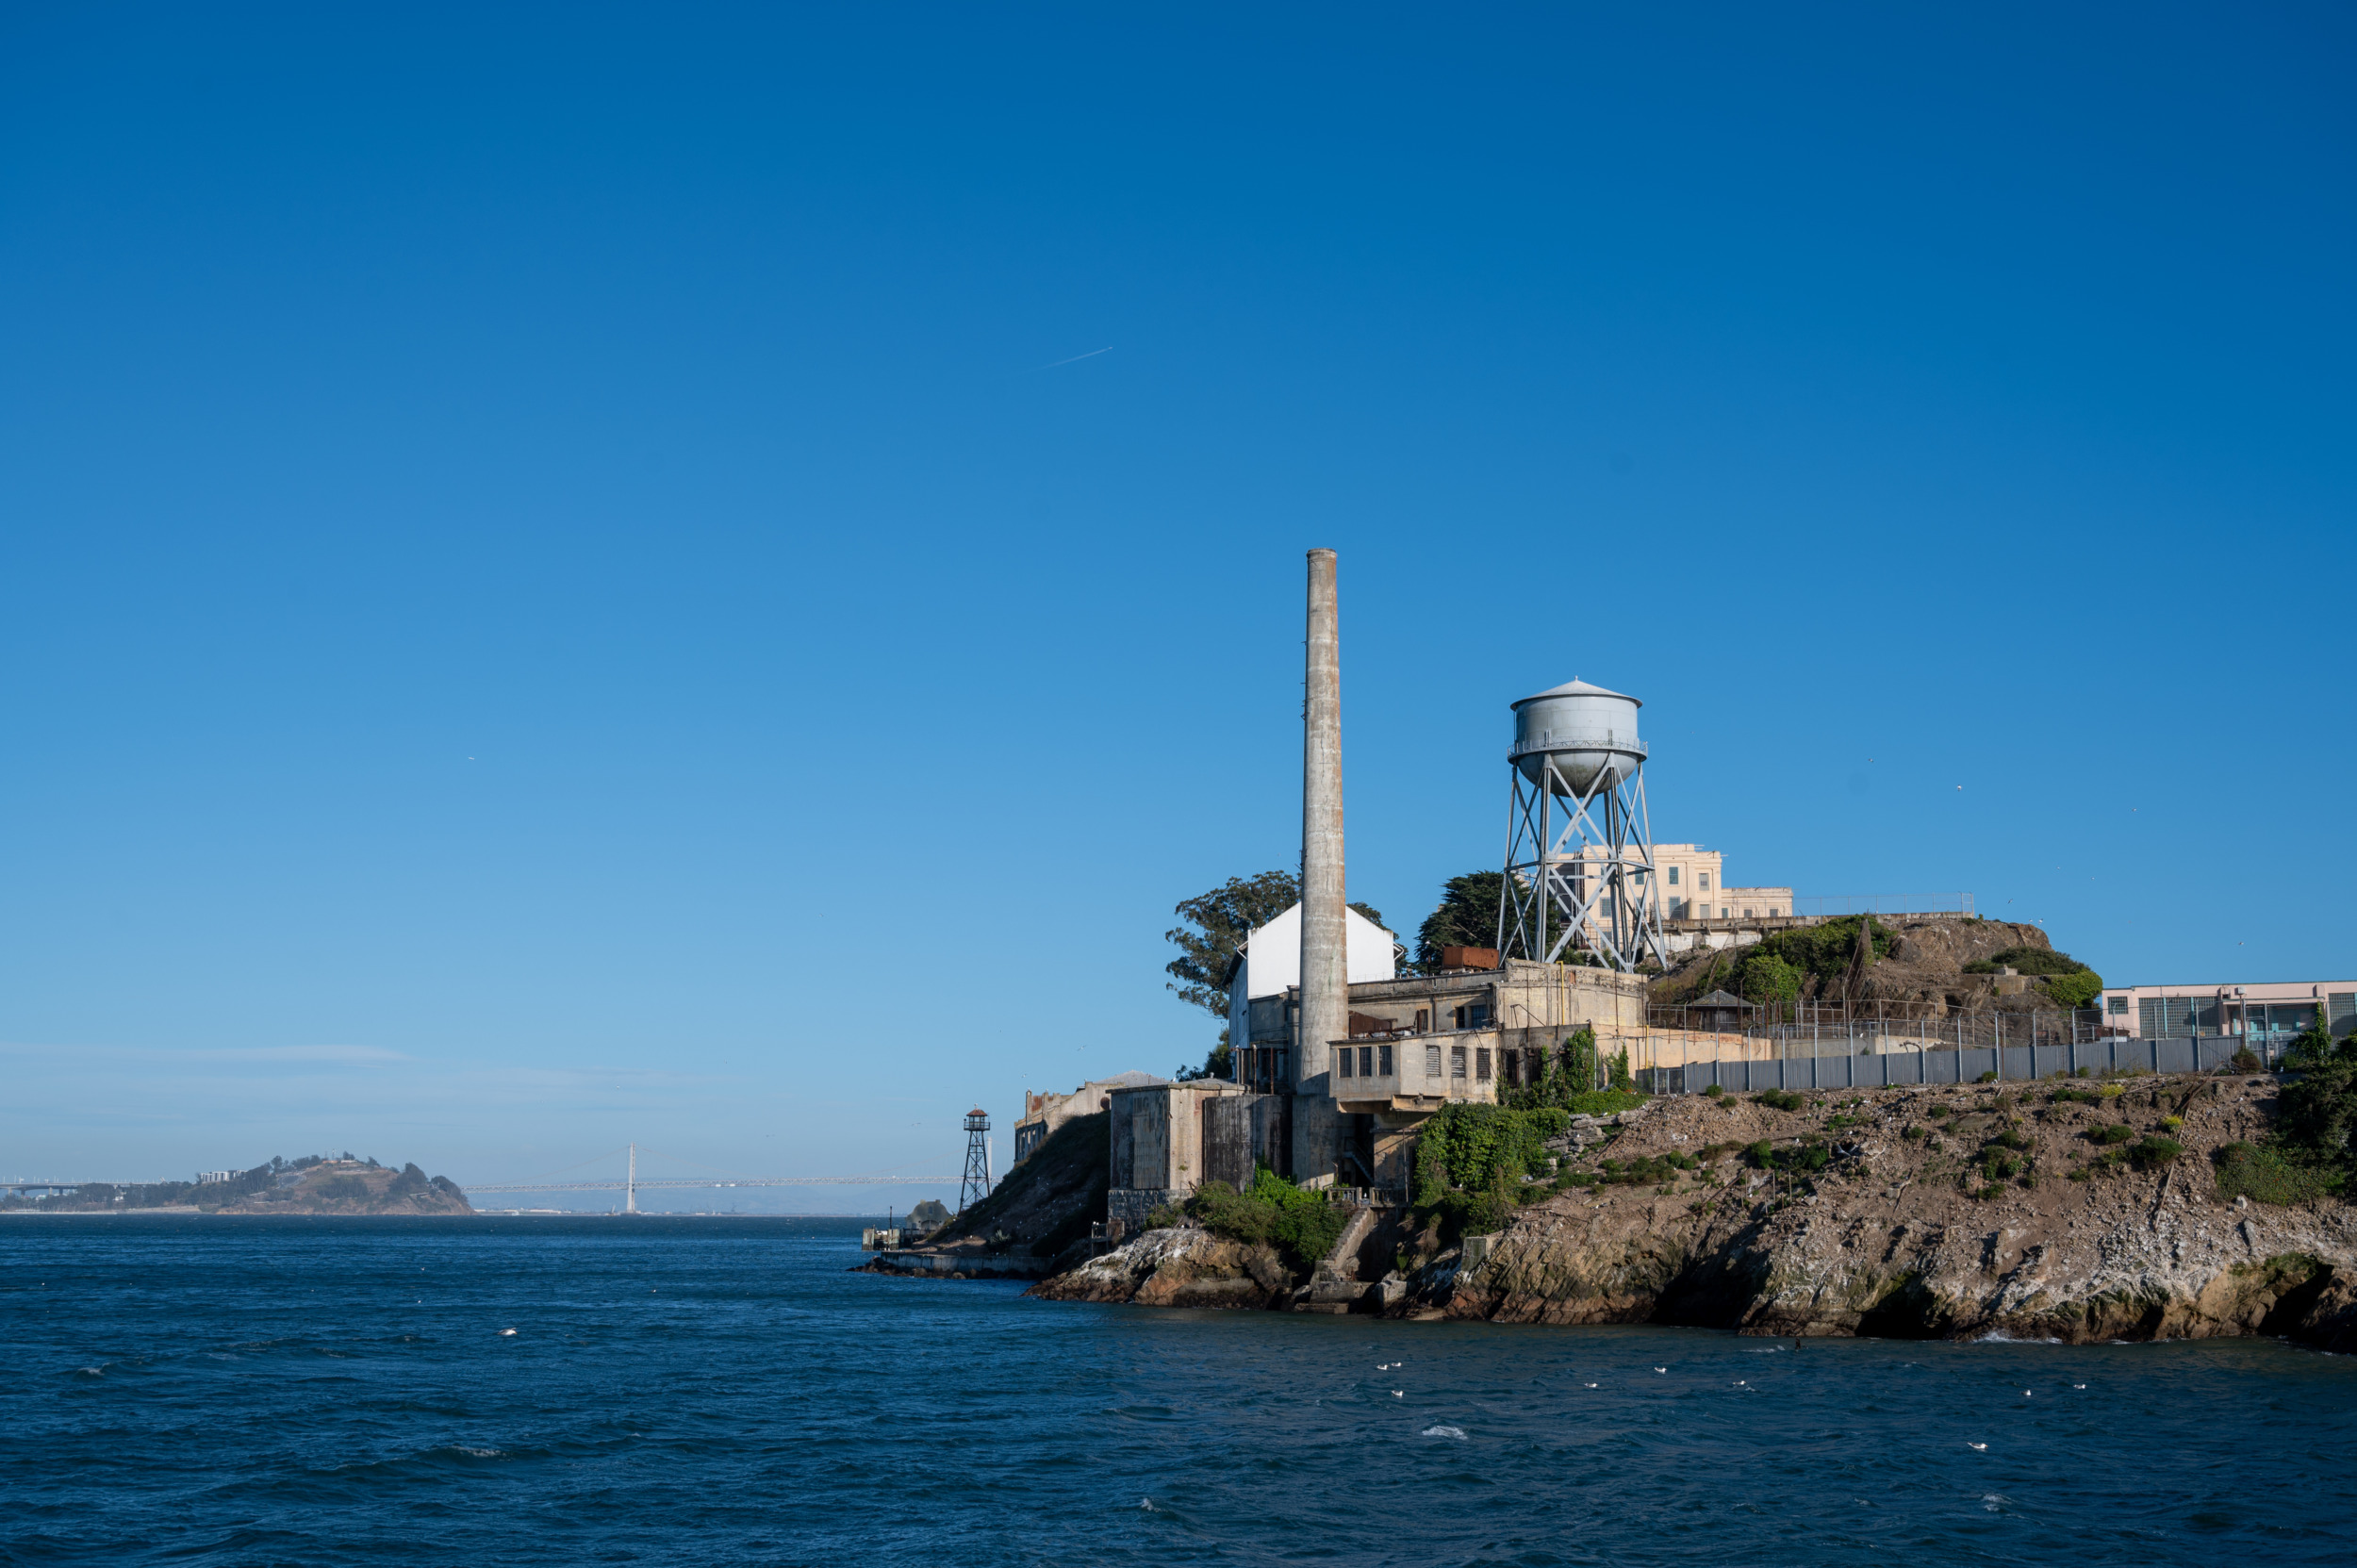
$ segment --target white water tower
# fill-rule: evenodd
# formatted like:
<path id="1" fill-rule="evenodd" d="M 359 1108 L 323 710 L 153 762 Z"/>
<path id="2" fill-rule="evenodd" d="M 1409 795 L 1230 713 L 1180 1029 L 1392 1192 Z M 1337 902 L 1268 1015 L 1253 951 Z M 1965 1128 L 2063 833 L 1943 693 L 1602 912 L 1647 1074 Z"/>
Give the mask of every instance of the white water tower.
<path id="1" fill-rule="evenodd" d="M 1646 750 L 1637 731 L 1640 700 L 1576 680 L 1512 703 L 1516 723 L 1510 767 L 1509 839 L 1498 944 L 1501 953 L 1558 963 L 1575 946 L 1607 967 L 1630 972 L 1645 958 L 1668 966 L 1643 782 Z"/>

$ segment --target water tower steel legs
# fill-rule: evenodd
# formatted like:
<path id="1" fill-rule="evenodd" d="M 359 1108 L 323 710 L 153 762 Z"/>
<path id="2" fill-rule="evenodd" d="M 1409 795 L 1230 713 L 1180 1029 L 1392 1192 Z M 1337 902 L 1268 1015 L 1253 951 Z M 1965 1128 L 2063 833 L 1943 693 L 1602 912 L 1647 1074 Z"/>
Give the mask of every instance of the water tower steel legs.
<path id="1" fill-rule="evenodd" d="M 1550 757 L 1544 761 L 1542 783 L 1531 784 L 1518 767 L 1510 768 L 1509 832 L 1506 883 L 1500 911 L 1499 949 L 1524 957 L 1557 962 L 1575 939 L 1611 968 L 1627 972 L 1648 958 L 1668 966 L 1641 765 L 1617 782 L 1610 771 L 1600 773 L 1585 794 L 1574 788 Z M 1559 829 L 1556 823 L 1555 805 L 1559 798 L 1565 807 Z M 1604 850 L 1600 858 L 1583 853 L 1591 848 Z"/>
<path id="2" fill-rule="evenodd" d="M 1333 1174 L 1339 1153 L 1339 1120 L 1327 1088 L 1330 1042 L 1346 1037 L 1348 1031 L 1345 884 L 1340 705 L 1338 584 L 1336 552 L 1323 549 L 1309 552 L 1301 902 L 1301 1015 L 1294 1078 L 1302 1092 L 1294 1104 L 1294 1169 L 1303 1180 Z"/>

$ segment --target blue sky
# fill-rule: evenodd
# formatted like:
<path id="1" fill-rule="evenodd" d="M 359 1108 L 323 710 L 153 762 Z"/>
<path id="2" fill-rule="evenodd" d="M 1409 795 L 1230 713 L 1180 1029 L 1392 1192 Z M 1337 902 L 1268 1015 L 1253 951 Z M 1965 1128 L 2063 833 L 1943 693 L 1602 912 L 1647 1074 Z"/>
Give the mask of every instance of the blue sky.
<path id="1" fill-rule="evenodd" d="M 2124 982 L 2348 978 L 2352 951 L 2352 21 L 2336 8 L 1579 9 L 420 7 L 10 8 L 0 38 L 0 1176 L 158 1176 L 337 1146 L 480 1180 L 531 1178 L 633 1139 L 711 1168 L 789 1175 L 957 1167 L 957 1114 L 980 1101 L 1007 1127 L 1023 1089 L 1198 1059 L 1217 1029 L 1162 988 L 1174 901 L 1297 855 L 1302 552 L 1341 551 L 1350 891 L 1411 931 L 1445 877 L 1501 858 L 1508 701 L 1576 674 L 1643 697 L 1656 836 L 1724 850 L 1730 877 L 1826 895 L 1964 888 Z M 802 1210 L 908 1201 L 902 1190 L 794 1197 Z"/>

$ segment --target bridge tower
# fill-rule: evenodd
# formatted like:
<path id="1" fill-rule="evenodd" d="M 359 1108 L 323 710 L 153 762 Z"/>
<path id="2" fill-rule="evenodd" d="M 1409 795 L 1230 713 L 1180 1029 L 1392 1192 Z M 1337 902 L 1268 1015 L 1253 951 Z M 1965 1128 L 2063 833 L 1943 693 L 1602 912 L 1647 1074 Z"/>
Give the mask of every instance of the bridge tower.
<path id="1" fill-rule="evenodd" d="M 967 1135 L 967 1147 L 958 1212 L 962 1216 L 970 1206 L 988 1195 L 992 1185 L 988 1136 L 991 1122 L 981 1108 L 975 1108 L 966 1114 L 963 1124 Z"/>

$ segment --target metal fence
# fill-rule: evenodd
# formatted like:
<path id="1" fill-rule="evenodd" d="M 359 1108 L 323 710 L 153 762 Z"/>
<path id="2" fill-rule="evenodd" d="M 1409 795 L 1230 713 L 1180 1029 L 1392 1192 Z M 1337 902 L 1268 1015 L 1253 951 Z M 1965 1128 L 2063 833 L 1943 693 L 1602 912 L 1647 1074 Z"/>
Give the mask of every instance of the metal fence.
<path id="1" fill-rule="evenodd" d="M 1773 1059 L 1722 1061 L 1645 1069 L 1635 1075 L 1640 1086 L 1651 1093 L 1703 1093 L 1714 1084 L 1738 1093 L 1770 1089 L 1816 1090 L 1975 1082 L 1991 1074 L 1996 1081 L 2027 1081 L 2057 1075 L 2207 1072 L 2230 1065 L 2238 1053 L 2248 1049 L 2268 1069 L 2279 1064 L 2284 1051 L 2281 1043 L 2262 1043 L 2255 1050 L 2241 1037 L 2117 1038 L 2037 1045 L 1971 1046 L 1858 1054 L 1796 1055 Z"/>
<path id="2" fill-rule="evenodd" d="M 1912 915 L 1922 914 L 1975 914 L 1973 897 L 1969 891 L 1913 895 L 1838 895 L 1794 899 L 1791 914 L 1803 916 L 1838 916 L 1861 914 Z"/>
<path id="3" fill-rule="evenodd" d="M 2129 1030 L 2106 1026 L 2100 1009 L 1978 1009 L 1950 1013 L 1933 1003 L 1882 1004 L 1873 1017 L 1843 1005 L 1802 1002 L 1717 1009 L 1703 1005 L 1648 1008 L 1648 1022 L 1655 1028 L 1739 1035 L 1760 1046 L 1744 1053 L 1779 1057 L 1867 1054 L 1943 1048 L 1963 1049 L 2066 1045 L 2129 1036 Z"/>

